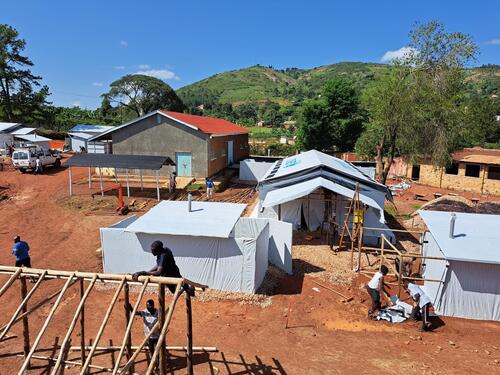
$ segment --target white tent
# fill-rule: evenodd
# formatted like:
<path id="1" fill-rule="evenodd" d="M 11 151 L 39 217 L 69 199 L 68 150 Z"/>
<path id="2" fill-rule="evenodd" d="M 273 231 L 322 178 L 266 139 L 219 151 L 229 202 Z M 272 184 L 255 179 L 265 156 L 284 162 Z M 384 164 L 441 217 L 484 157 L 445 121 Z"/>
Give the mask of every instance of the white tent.
<path id="1" fill-rule="evenodd" d="M 159 240 L 172 250 L 181 274 L 188 279 L 207 285 L 211 288 L 252 293 L 256 291 L 263 281 L 269 261 L 286 270 L 289 265 L 291 272 L 291 228 L 282 223 L 259 219 L 244 218 L 240 217 L 246 205 L 214 202 L 192 202 L 192 210 L 188 211 L 188 202 L 162 201 L 147 213 L 139 218 L 133 216 L 107 228 L 101 228 L 101 239 L 103 254 L 104 272 L 132 272 L 151 268 L 156 260 L 150 253 L 150 246 L 153 241 Z"/>
<path id="2" fill-rule="evenodd" d="M 348 205 L 354 194 L 357 185 L 359 186 L 360 200 L 365 206 L 365 227 L 386 229 L 385 232 L 368 229 L 364 231 L 364 242 L 368 244 L 377 244 L 381 233 L 394 240 L 394 236 L 385 224 L 384 213 L 385 198 L 393 199 L 387 187 L 377 182 L 346 161 L 313 150 L 277 161 L 259 182 L 258 189 L 260 194 L 259 211 L 258 217 L 266 217 L 285 221 L 291 223 L 295 230 L 305 224 L 308 230 L 316 230 L 326 223 L 329 217 L 334 219 L 340 229 L 343 224 Z"/>
<path id="3" fill-rule="evenodd" d="M 467 213 L 456 213 L 456 219 L 452 237 L 450 237 L 451 212 L 426 211 L 422 210 L 418 212 L 429 230 L 424 237 L 423 254 L 427 256 L 441 257 L 447 260 L 426 260 L 423 277 L 430 279 L 441 280 L 441 282 L 425 281 L 423 287 L 431 299 L 435 309 L 436 313 L 447 316 L 475 319 L 500 321 L 500 215 L 471 214 Z"/>

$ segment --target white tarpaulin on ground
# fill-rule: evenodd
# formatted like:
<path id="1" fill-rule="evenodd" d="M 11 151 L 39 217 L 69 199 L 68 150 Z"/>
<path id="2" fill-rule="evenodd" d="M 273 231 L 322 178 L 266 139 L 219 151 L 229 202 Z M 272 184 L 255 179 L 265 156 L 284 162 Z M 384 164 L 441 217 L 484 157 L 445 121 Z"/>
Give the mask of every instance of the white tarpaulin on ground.
<path id="1" fill-rule="evenodd" d="M 229 227 L 228 220 L 234 220 L 226 237 L 220 237 L 222 231 L 220 227 L 214 231 L 217 236 L 209 235 L 210 225 L 206 225 L 204 229 L 194 228 L 203 224 L 197 220 L 191 222 L 184 220 L 184 226 L 193 227 L 194 235 L 185 235 L 189 230 L 181 227 L 179 223 L 170 228 L 171 219 L 166 217 L 177 217 L 182 214 L 189 216 L 184 205 L 176 205 L 182 209 L 182 213 L 172 212 L 172 205 L 159 205 L 140 218 L 133 216 L 107 228 L 101 228 L 101 238 L 104 271 L 114 273 L 128 273 L 151 269 L 157 259 L 149 252 L 152 241 L 160 240 L 172 251 L 182 276 L 215 289 L 253 293 L 261 284 L 266 273 L 269 261 L 288 272 L 291 272 L 291 228 L 274 223 L 271 220 L 235 217 L 233 212 L 242 211 L 241 205 L 235 205 L 234 210 L 228 209 L 224 203 L 193 202 L 193 210 L 203 208 L 206 212 L 202 213 L 207 219 L 222 212 L 233 213 L 233 219 L 226 218 L 223 224 L 224 230 Z"/>
<path id="2" fill-rule="evenodd" d="M 426 259 L 423 276 L 429 279 L 441 280 L 441 283 L 425 281 L 423 288 L 431 299 L 437 314 L 448 316 L 475 319 L 500 321 L 500 215 L 471 214 L 467 213 L 456 213 L 456 219 L 452 239 L 450 235 L 450 212 L 442 212 L 421 210 L 419 213 L 430 231 L 424 235 L 423 254 L 427 256 L 441 257 L 445 260 L 434 260 Z"/>
<path id="3" fill-rule="evenodd" d="M 192 209 L 189 213 L 187 201 L 162 201 L 128 227 L 127 231 L 155 234 L 186 235 L 191 236 L 206 236 L 222 238 L 227 238 L 231 232 L 236 222 L 240 217 L 246 206 L 245 204 L 240 204 L 213 202 L 208 202 L 192 201 Z"/>

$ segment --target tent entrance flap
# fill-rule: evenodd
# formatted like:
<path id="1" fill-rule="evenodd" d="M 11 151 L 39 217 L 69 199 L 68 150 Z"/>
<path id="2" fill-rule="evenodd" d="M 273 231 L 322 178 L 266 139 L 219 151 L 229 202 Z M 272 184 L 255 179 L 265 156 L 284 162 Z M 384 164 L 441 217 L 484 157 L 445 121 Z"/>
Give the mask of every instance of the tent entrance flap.
<path id="1" fill-rule="evenodd" d="M 318 177 L 311 180 L 302 182 L 274 190 L 267 193 L 263 201 L 262 206 L 264 208 L 271 207 L 297 199 L 308 195 L 320 187 L 321 187 L 348 198 L 352 199 L 354 195 L 354 191 L 343 186 L 321 177 Z M 380 215 L 380 222 L 385 222 L 383 208 L 376 201 L 360 192 L 359 196 L 362 203 L 377 210 Z"/>

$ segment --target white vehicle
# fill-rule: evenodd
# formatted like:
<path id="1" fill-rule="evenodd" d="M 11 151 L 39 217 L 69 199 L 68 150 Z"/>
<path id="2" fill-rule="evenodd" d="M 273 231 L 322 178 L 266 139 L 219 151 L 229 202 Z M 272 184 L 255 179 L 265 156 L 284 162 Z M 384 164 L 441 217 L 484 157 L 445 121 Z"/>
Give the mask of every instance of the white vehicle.
<path id="1" fill-rule="evenodd" d="M 53 153 L 49 150 L 35 147 L 26 147 L 24 148 L 16 148 L 12 154 L 12 164 L 15 169 L 19 169 L 23 173 L 30 169 L 34 171 L 36 166 L 36 162 L 37 156 L 40 160 L 41 164 L 43 168 L 47 166 L 51 165 L 55 167 L 60 167 L 61 163 L 60 159 L 60 155 Z"/>

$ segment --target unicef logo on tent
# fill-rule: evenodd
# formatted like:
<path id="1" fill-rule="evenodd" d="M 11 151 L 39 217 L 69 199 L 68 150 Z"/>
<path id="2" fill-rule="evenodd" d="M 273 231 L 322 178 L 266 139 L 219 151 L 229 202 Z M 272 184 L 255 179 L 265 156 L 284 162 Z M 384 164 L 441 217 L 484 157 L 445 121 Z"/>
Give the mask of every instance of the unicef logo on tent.
<path id="1" fill-rule="evenodd" d="M 286 168 L 294 166 L 299 164 L 300 162 L 301 161 L 295 158 L 294 158 L 285 161 L 284 168 Z"/>

